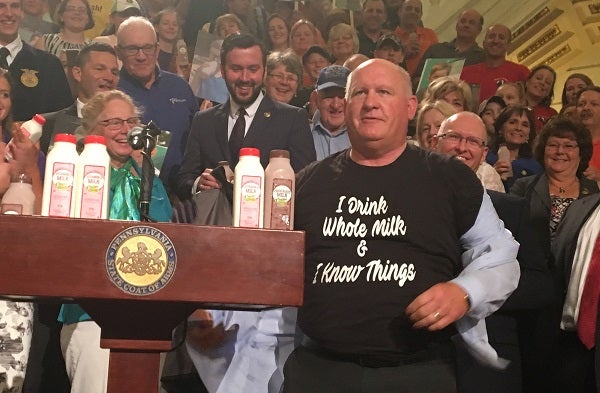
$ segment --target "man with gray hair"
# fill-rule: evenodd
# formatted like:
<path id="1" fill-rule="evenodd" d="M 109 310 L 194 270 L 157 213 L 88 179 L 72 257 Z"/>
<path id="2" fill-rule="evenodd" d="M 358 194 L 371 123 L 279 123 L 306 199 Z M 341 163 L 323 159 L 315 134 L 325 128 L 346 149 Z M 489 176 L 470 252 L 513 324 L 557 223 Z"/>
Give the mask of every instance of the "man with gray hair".
<path id="1" fill-rule="evenodd" d="M 134 101 L 143 107 L 142 122 L 147 123 L 152 120 L 160 128 L 171 133 L 169 146 L 160 171 L 160 177 L 169 192 L 174 188 L 175 179 L 181 164 L 186 142 L 192 119 L 198 108 L 198 104 L 189 84 L 179 76 L 160 69 L 157 64 L 157 59 L 159 51 L 155 29 L 149 21 L 142 17 L 130 17 L 120 25 L 117 34 L 117 44 L 116 51 L 123 64 L 120 73 L 118 88 L 132 97 Z"/>
<path id="2" fill-rule="evenodd" d="M 316 85 L 316 90 L 312 92 L 316 97 L 316 105 L 317 109 L 313 117 L 311 129 L 315 146 L 318 161 L 330 155 L 350 147 L 350 142 L 348 136 L 344 117 L 346 85 L 348 76 L 351 72 L 348 68 L 337 65 L 334 65 L 323 68 L 320 72 Z"/>

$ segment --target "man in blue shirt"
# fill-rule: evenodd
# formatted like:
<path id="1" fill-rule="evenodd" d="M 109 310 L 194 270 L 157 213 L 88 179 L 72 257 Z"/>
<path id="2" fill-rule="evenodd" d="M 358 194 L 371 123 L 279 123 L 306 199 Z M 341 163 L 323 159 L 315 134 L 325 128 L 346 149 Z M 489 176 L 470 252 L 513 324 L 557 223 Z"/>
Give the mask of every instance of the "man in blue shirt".
<path id="1" fill-rule="evenodd" d="M 330 155 L 350 147 L 350 143 L 346 129 L 344 113 L 345 104 L 344 97 L 346 90 L 346 83 L 350 70 L 345 67 L 337 65 L 332 65 L 321 69 L 316 85 L 316 90 L 312 93 L 316 95 L 316 102 L 317 110 L 313 117 L 311 130 L 313 137 L 318 161 Z"/>
<path id="2" fill-rule="evenodd" d="M 171 132 L 169 147 L 160 171 L 160 177 L 168 190 L 172 188 L 181 163 L 192 118 L 198 109 L 198 104 L 189 85 L 179 76 L 162 70 L 157 66 L 158 47 L 156 33 L 152 25 L 147 19 L 140 17 L 131 17 L 121 24 L 117 33 L 117 52 L 123 64 L 120 74 L 118 88 L 131 96 L 137 104 L 143 106 L 142 122 L 147 123 L 152 119 L 162 130 Z"/>

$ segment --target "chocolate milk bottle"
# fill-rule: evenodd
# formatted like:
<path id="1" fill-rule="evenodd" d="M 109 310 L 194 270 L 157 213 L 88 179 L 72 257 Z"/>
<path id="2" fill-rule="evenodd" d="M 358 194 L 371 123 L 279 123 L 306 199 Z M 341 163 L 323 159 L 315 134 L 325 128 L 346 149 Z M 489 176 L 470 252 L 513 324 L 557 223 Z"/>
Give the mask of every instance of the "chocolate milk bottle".
<path id="1" fill-rule="evenodd" d="M 295 180 L 295 174 L 290 164 L 290 156 L 288 150 L 272 150 L 270 153 L 270 161 L 265 171 L 265 205 L 264 228 L 287 230 L 293 230 L 294 214 Z"/>

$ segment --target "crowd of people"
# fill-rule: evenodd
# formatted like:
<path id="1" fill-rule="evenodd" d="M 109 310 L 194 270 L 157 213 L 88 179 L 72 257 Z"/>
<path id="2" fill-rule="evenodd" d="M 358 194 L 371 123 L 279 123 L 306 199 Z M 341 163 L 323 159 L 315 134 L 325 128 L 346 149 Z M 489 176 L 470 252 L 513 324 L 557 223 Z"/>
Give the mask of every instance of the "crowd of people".
<path id="1" fill-rule="evenodd" d="M 0 197 L 14 177 L 23 174 L 30 178 L 40 212 L 45 160 L 56 134 L 103 135 L 111 160 L 110 219 L 140 220 L 134 196 L 140 194 L 140 156 L 128 143 L 127 133 L 134 127 L 152 121 L 168 136 L 169 146 L 154 183 L 149 215 L 158 221 L 194 222 L 194 195 L 223 186 L 211 172 L 225 160 L 234 169 L 241 147 L 258 147 L 262 166 L 267 166 L 271 149 L 287 149 L 297 176 L 295 228 L 306 232 L 304 306 L 251 312 L 202 309 L 190 321 L 182 351 L 196 369 L 195 378 L 170 379 L 163 387 L 170 392 L 509 392 L 600 392 L 600 356 L 595 356 L 600 274 L 599 218 L 600 188 L 600 90 L 586 74 L 569 74 L 560 93 L 554 68 L 542 64 L 531 68 L 506 60 L 512 30 L 496 21 L 486 24 L 479 10 L 465 9 L 456 18 L 456 38 L 440 43 L 433 27 L 423 27 L 421 0 L 363 0 L 356 13 L 334 8 L 329 0 L 0 0 L 0 158 L 7 150 L 14 159 L 0 163 Z M 109 353 L 100 347 L 100 328 L 80 306 L 0 301 L 0 393 L 41 392 L 106 393 Z M 19 125 L 39 113 L 46 118 L 39 143 L 32 143 Z M 554 94 L 562 93 L 559 112 L 552 107 Z M 452 64 L 457 58 L 465 60 L 458 69 Z"/>

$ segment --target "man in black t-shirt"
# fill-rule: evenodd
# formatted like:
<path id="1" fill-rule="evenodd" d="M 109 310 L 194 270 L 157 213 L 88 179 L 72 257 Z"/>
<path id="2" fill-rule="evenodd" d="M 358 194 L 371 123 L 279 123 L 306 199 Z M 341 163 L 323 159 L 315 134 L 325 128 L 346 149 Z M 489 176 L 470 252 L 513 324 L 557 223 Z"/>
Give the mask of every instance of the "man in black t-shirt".
<path id="1" fill-rule="evenodd" d="M 298 324 L 309 340 L 291 354 L 286 364 L 284 392 L 387 392 L 392 391 L 429 392 L 456 392 L 453 348 L 450 337 L 458 331 L 477 358 L 492 365 L 503 366 L 502 361 L 487 343 L 483 318 L 500 306 L 517 285 L 519 273 L 515 258 L 518 246 L 497 216 L 486 194 L 472 171 L 455 159 L 422 150 L 406 143 L 407 124 L 416 111 L 417 101 L 411 92 L 409 75 L 398 66 L 379 58 L 362 63 L 350 76 L 347 86 L 345 116 L 352 147 L 309 166 L 297 175 L 295 228 L 306 231 L 306 260 L 304 305 L 299 309 Z"/>

